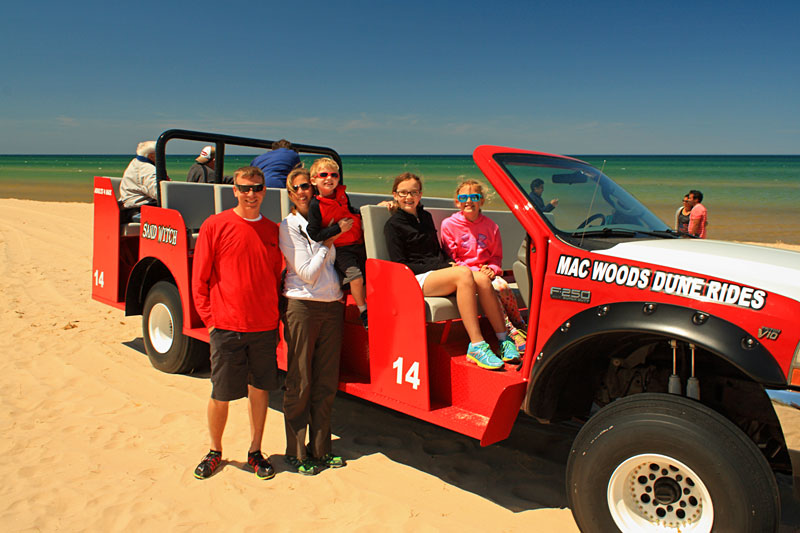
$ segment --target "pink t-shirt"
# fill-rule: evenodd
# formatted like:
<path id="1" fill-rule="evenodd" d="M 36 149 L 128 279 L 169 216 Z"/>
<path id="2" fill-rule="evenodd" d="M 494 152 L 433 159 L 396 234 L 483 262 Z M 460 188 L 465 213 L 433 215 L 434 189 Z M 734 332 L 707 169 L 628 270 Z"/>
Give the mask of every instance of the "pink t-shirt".
<path id="1" fill-rule="evenodd" d="M 470 267 L 474 271 L 480 270 L 480 265 L 487 265 L 498 275 L 502 275 L 502 242 L 499 228 L 495 222 L 481 214 L 475 222 L 468 221 L 462 212 L 457 212 L 442 221 L 440 232 L 442 245 L 456 264 Z"/>
<path id="2" fill-rule="evenodd" d="M 707 214 L 707 210 L 700 202 L 692 207 L 690 214 L 689 227 L 689 233 L 690 233 L 701 238 L 706 238 Z"/>

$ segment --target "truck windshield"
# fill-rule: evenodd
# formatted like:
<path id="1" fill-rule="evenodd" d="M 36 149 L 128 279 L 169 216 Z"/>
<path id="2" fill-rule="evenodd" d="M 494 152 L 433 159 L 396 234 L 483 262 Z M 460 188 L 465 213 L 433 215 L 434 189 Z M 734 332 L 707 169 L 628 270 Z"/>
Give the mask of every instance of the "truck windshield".
<path id="1" fill-rule="evenodd" d="M 535 154 L 495 154 L 495 159 L 553 229 L 563 238 L 570 241 L 603 238 L 629 239 L 661 237 L 670 238 L 678 235 L 634 197 L 594 167 L 579 161 Z"/>

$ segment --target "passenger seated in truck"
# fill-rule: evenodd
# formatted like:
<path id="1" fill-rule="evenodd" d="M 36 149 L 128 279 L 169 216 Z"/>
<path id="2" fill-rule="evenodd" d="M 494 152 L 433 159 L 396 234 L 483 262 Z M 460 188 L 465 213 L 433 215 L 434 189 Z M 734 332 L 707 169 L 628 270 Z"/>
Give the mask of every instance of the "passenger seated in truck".
<path id="1" fill-rule="evenodd" d="M 300 167 L 302 163 L 298 154 L 291 142 L 283 139 L 272 143 L 272 150 L 254 158 L 251 162 L 251 166 L 259 167 L 263 172 L 265 176 L 265 183 L 266 187 L 277 188 L 285 188 L 287 176 L 292 169 Z"/>
<path id="2" fill-rule="evenodd" d="M 207 183 L 216 183 L 216 172 L 215 165 L 216 161 L 215 154 L 215 147 L 210 145 L 204 147 L 196 159 L 196 163 L 191 166 L 187 174 L 186 182 Z M 233 184 L 233 176 L 224 176 L 220 183 Z"/>
<path id="3" fill-rule="evenodd" d="M 460 210 L 441 222 L 441 244 L 456 264 L 468 267 L 472 270 L 477 282 L 488 278 L 495 290 L 503 310 L 503 317 L 506 330 L 519 351 L 524 351 L 526 341 L 525 331 L 526 325 L 519 311 L 516 299 L 507 282 L 501 277 L 503 270 L 501 266 L 503 255 L 501 234 L 498 225 L 492 220 L 482 214 L 482 207 L 486 201 L 487 189 L 480 181 L 471 179 L 460 182 L 456 189 L 454 199 L 455 206 Z M 510 353 L 509 360 L 514 360 Z"/>
<path id="4" fill-rule="evenodd" d="M 120 200 L 125 208 L 139 208 L 143 205 L 157 205 L 157 186 L 155 163 L 155 141 L 145 141 L 138 144 L 135 158 L 131 160 L 123 175 L 120 185 Z M 132 221 L 138 221 L 141 214 L 137 211 L 128 217 Z"/>
<path id="5" fill-rule="evenodd" d="M 548 213 L 554 210 L 558 205 L 558 201 L 557 197 L 552 199 L 545 205 L 542 195 L 544 188 L 544 184 L 543 180 L 536 178 L 531 185 L 531 190 L 532 194 L 530 197 L 537 208 L 543 213 Z"/>
<path id="6" fill-rule="evenodd" d="M 188 172 L 186 181 L 200 183 L 213 183 L 216 181 L 215 166 L 215 147 L 209 145 L 204 147 L 196 159 L 196 163 L 191 166 Z"/>
<path id="7" fill-rule="evenodd" d="M 340 233 L 344 234 L 337 240 L 336 247 L 337 251 L 335 265 L 342 279 L 342 285 L 349 284 L 351 293 L 358 307 L 364 328 L 368 328 L 368 320 L 364 278 L 366 255 L 361 217 L 358 211 L 351 206 L 346 193 L 346 187 L 340 183 L 339 166 L 332 158 L 319 158 L 310 167 L 311 182 L 317 193 L 311 200 L 308 217 L 308 235 L 315 241 L 322 242 Z"/>
<path id="8" fill-rule="evenodd" d="M 520 357 L 513 342 L 507 338 L 501 307 L 488 276 L 476 277 L 468 267 L 455 265 L 440 244 L 432 217 L 420 203 L 422 183 L 419 177 L 407 172 L 396 177 L 392 189 L 396 209 L 384 226 L 384 233 L 390 258 L 409 267 L 415 275 L 424 296 L 448 296 L 455 293 L 458 309 L 465 329 L 470 339 L 466 358 L 483 369 L 498 370 L 504 367 L 504 361 L 497 357 L 482 335 L 479 323 L 476 293 L 500 344 L 501 352 L 508 362 L 515 361 Z"/>

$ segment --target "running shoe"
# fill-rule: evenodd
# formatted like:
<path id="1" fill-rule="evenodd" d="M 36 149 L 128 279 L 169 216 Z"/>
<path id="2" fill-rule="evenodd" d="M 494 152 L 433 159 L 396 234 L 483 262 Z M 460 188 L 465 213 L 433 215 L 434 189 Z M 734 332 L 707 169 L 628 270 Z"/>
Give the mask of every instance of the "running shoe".
<path id="1" fill-rule="evenodd" d="M 514 328 L 509 334 L 515 344 L 520 355 L 524 353 L 526 348 L 526 334 L 522 329 Z"/>
<path id="2" fill-rule="evenodd" d="M 268 459 L 264 458 L 260 450 L 248 453 L 248 463 L 253 469 L 257 478 L 259 479 L 266 480 L 273 478 L 275 475 L 275 471 Z"/>
<path id="3" fill-rule="evenodd" d="M 468 349 L 467 356 L 467 360 L 475 363 L 480 367 L 485 369 L 496 370 L 501 368 L 504 366 L 503 361 L 494 354 L 487 342 L 484 341 L 476 344 L 470 343 Z"/>
<path id="4" fill-rule="evenodd" d="M 516 363 L 520 361 L 520 355 L 516 345 L 511 339 L 507 338 L 500 343 L 501 351 L 502 361 L 506 363 Z"/>
<path id="5" fill-rule="evenodd" d="M 312 476 L 318 474 L 321 470 L 320 466 L 318 465 L 312 460 L 308 458 L 301 460 L 297 457 L 288 455 L 285 458 L 285 462 L 297 472 L 303 475 Z"/>
<path id="6" fill-rule="evenodd" d="M 208 454 L 207 454 L 196 468 L 193 475 L 198 479 L 206 479 L 212 475 L 217 469 L 221 463 L 221 452 L 210 450 Z"/>
<path id="7" fill-rule="evenodd" d="M 345 466 L 346 464 L 345 460 L 341 457 L 328 453 L 316 461 L 323 466 L 331 468 L 340 468 Z"/>
<path id="8" fill-rule="evenodd" d="M 368 329 L 368 315 L 367 310 L 364 310 L 364 311 L 360 313 L 360 318 L 365 329 Z"/>

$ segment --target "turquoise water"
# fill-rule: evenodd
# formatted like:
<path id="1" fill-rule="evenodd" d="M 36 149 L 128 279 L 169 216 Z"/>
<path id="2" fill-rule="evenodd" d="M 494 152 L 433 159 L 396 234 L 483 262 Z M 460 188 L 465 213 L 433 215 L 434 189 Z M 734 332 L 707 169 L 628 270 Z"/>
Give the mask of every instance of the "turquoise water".
<path id="1" fill-rule="evenodd" d="M 670 225 L 683 196 L 690 189 L 702 189 L 709 212 L 709 236 L 714 238 L 800 244 L 800 156 L 640 156 L 590 155 L 577 157 L 599 168 L 631 192 Z M 126 155 L 0 155 L 0 196 L 43 200 L 92 202 L 91 182 L 94 175 L 121 176 L 132 156 Z M 482 178 L 470 156 L 448 155 L 342 155 L 345 182 L 351 191 L 389 193 L 394 176 L 407 170 L 423 177 L 426 196 L 451 196 L 459 177 Z M 194 160 L 195 155 L 177 156 L 169 155 L 168 173 L 174 179 L 183 179 Z M 227 155 L 225 174 L 249 163 L 253 155 Z M 314 158 L 303 158 L 307 167 Z"/>

